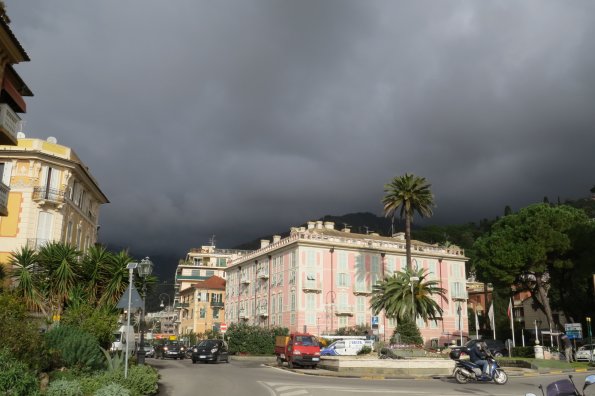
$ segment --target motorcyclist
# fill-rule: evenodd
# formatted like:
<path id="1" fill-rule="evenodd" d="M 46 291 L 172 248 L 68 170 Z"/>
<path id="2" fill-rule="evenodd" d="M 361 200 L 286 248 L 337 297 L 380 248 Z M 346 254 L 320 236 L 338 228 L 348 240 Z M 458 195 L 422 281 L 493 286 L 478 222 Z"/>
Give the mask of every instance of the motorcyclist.
<path id="1" fill-rule="evenodd" d="M 491 378 L 488 372 L 488 365 L 487 357 L 490 356 L 490 353 L 485 342 L 476 342 L 469 350 L 469 355 L 471 362 L 477 365 L 482 367 L 482 379 L 486 380 Z"/>

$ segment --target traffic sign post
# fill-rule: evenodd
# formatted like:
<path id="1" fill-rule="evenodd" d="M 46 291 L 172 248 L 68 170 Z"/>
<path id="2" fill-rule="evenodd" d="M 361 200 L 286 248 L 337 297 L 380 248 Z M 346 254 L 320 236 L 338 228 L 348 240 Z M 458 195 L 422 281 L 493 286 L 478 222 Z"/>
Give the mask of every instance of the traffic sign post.
<path id="1" fill-rule="evenodd" d="M 219 329 L 221 333 L 225 334 L 225 333 L 227 330 L 227 324 L 225 323 L 221 323 Z"/>

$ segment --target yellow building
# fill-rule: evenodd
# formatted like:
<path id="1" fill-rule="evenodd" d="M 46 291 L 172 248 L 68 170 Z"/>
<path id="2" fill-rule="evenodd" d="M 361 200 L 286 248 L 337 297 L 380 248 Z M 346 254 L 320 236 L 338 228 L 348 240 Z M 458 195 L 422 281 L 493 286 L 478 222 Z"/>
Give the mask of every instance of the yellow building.
<path id="1" fill-rule="evenodd" d="M 33 95 L 27 86 L 13 68 L 12 66 L 21 62 L 29 61 L 29 57 L 9 27 L 10 20 L 6 14 L 4 2 L 0 1 L 0 145 L 17 145 L 17 133 L 21 124 L 21 119 L 17 113 L 26 113 L 26 104 L 23 97 Z M 8 214 L 7 209 L 7 204 L 9 188 L 6 183 L 0 180 L 0 216 L 5 216 Z"/>
<path id="2" fill-rule="evenodd" d="M 203 334 L 207 331 L 219 331 L 220 324 L 224 322 L 224 298 L 226 281 L 222 278 L 217 276 L 212 276 L 206 280 L 197 282 L 180 292 L 181 305 L 181 310 L 180 327 L 181 329 L 180 336 L 192 332 L 196 334 Z"/>
<path id="3" fill-rule="evenodd" d="M 10 187 L 8 199 L 8 217 L 0 217 L 0 263 L 6 264 L 11 253 L 26 245 L 36 248 L 50 241 L 68 243 L 84 251 L 94 244 L 97 240 L 99 210 L 101 205 L 109 202 L 86 166 L 71 148 L 58 144 L 52 136 L 46 140 L 26 138 L 20 133 L 17 146 L 0 146 L 0 174 L 4 183 Z"/>

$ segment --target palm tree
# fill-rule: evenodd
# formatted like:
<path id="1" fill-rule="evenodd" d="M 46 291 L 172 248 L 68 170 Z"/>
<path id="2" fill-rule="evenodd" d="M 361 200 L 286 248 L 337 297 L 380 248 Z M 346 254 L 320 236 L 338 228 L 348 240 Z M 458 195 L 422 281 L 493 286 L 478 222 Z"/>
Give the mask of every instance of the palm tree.
<path id="1" fill-rule="evenodd" d="M 128 263 L 133 259 L 129 256 L 127 251 L 123 250 L 116 254 L 112 254 L 108 264 L 108 272 L 110 275 L 109 281 L 105 285 L 102 296 L 99 301 L 100 305 L 108 305 L 112 304 L 115 305 L 121 297 L 128 286 L 129 278 L 129 271 L 127 268 Z"/>
<path id="2" fill-rule="evenodd" d="M 423 269 L 415 271 L 407 270 L 403 272 L 398 272 L 393 275 L 388 277 L 374 285 L 370 305 L 375 315 L 384 310 L 387 317 L 393 317 L 399 320 L 407 319 L 411 319 L 414 323 L 417 316 L 421 317 L 424 321 L 431 320 L 437 320 L 441 318 L 443 311 L 436 299 L 442 299 L 446 301 L 446 290 L 440 287 L 438 280 L 429 280 L 427 272 Z M 416 277 L 419 279 L 414 282 L 412 287 L 412 277 Z"/>
<path id="3" fill-rule="evenodd" d="M 85 284 L 85 289 L 90 303 L 96 305 L 100 299 L 112 276 L 111 272 L 109 271 L 110 265 L 113 261 L 113 255 L 105 247 L 96 245 L 89 248 L 82 260 L 83 276 L 83 280 Z"/>
<path id="4" fill-rule="evenodd" d="M 22 298 L 27 308 L 33 310 L 37 309 L 47 316 L 46 303 L 43 291 L 41 290 L 39 281 L 41 272 L 41 268 L 38 262 L 38 258 L 35 250 L 26 245 L 12 253 L 9 260 L 10 267 L 10 275 L 12 282 L 12 290 L 17 296 Z"/>
<path id="5" fill-rule="evenodd" d="M 406 254 L 407 260 L 407 269 L 412 270 L 411 245 L 411 225 L 413 217 L 416 212 L 422 217 L 429 217 L 433 214 L 432 207 L 434 207 L 434 199 L 430 189 L 430 185 L 425 178 L 406 173 L 404 176 L 396 177 L 390 183 L 384 186 L 384 190 L 386 194 L 382 200 L 385 216 L 394 218 L 395 212 L 399 210 L 401 219 L 405 219 Z"/>

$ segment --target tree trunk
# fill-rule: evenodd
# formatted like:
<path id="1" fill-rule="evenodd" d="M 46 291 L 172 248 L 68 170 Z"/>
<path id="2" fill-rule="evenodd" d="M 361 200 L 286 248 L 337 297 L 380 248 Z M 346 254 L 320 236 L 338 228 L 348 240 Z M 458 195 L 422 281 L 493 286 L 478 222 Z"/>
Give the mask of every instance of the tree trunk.
<path id="1" fill-rule="evenodd" d="M 543 274 L 535 274 L 536 284 L 536 290 L 538 294 L 541 304 L 542 302 L 543 308 L 544 313 L 548 321 L 549 326 L 553 329 L 554 324 L 553 317 L 548 297 L 542 280 Z"/>
<path id="2" fill-rule="evenodd" d="M 405 215 L 405 229 L 406 249 L 406 253 L 407 269 L 412 272 L 412 268 L 411 245 L 411 216 L 408 212 Z"/>

